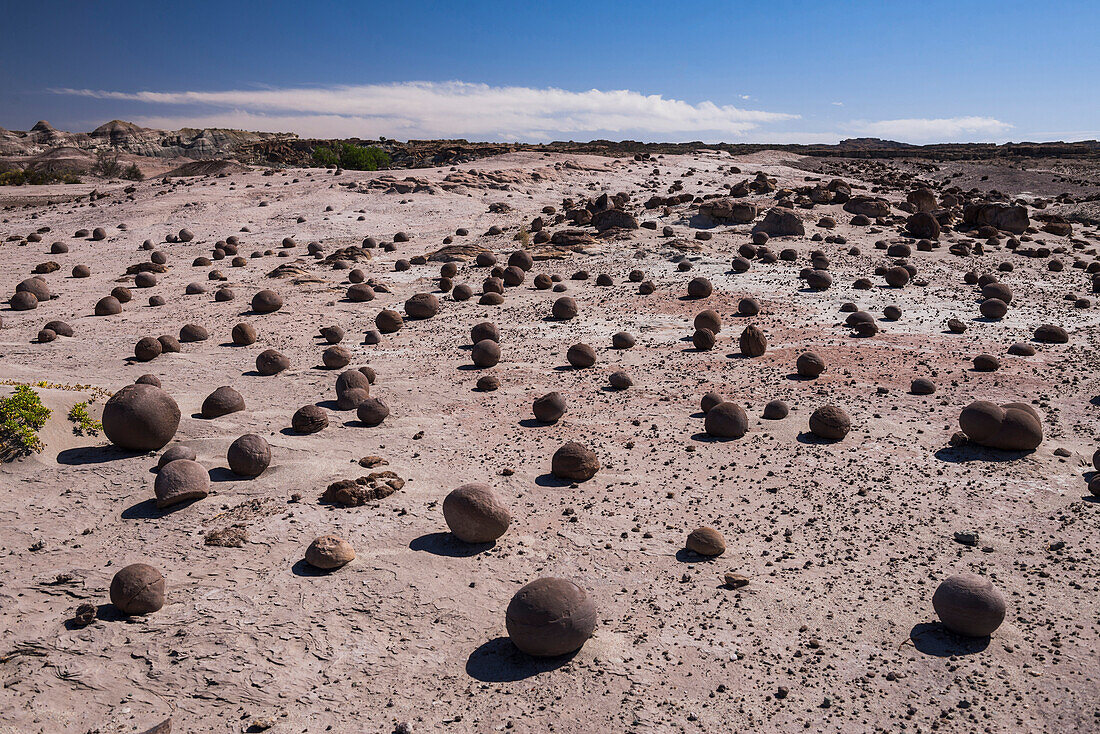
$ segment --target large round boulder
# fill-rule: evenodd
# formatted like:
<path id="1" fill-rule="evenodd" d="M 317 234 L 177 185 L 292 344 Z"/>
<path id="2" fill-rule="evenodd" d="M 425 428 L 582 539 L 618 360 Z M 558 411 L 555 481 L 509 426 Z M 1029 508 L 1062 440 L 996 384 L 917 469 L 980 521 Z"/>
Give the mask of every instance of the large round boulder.
<path id="1" fill-rule="evenodd" d="M 571 653 L 581 648 L 594 632 L 597 614 L 596 606 L 583 589 L 571 581 L 559 578 L 544 577 L 527 584 L 514 595 L 506 611 L 506 627 L 511 641 L 521 652 L 538 657 L 555 657 Z"/>
<path id="2" fill-rule="evenodd" d="M 166 391 L 153 385 L 131 384 L 116 392 L 105 404 L 101 420 L 105 436 L 115 445 L 125 449 L 144 452 L 158 450 L 167 444 L 175 434 L 179 424 L 181 413 L 177 403 Z"/>

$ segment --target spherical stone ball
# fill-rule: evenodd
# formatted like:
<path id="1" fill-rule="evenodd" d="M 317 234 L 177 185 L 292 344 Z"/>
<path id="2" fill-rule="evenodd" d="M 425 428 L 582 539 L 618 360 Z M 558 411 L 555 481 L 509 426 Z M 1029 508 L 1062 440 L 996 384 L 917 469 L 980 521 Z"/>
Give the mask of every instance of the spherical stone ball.
<path id="1" fill-rule="evenodd" d="M 154 287 L 157 283 L 157 279 L 154 273 L 148 272 L 140 272 L 135 275 L 135 287 L 142 288 L 147 288 Z"/>
<path id="2" fill-rule="evenodd" d="M 227 287 L 220 287 L 215 293 L 215 302 L 228 302 L 235 299 L 235 292 L 231 289 Z"/>
<path id="3" fill-rule="evenodd" d="M 757 357 L 761 356 L 766 352 L 767 346 L 767 340 L 762 330 L 754 325 L 750 325 L 743 330 L 739 338 L 739 344 L 741 353 L 748 357 Z"/>
<path id="4" fill-rule="evenodd" d="M 1006 303 L 996 298 L 990 298 L 985 300 L 980 304 L 979 309 L 980 313 L 985 317 L 994 320 L 1002 319 L 1007 313 L 1008 308 Z"/>
<path id="5" fill-rule="evenodd" d="M 640 295 L 649 295 L 655 292 L 656 288 L 655 284 L 650 280 L 646 280 L 639 284 L 638 291 Z"/>
<path id="6" fill-rule="evenodd" d="M 344 339 L 345 333 L 344 329 L 338 326 L 335 325 L 331 326 L 322 327 L 319 331 L 320 336 L 329 344 L 338 344 Z"/>
<path id="7" fill-rule="evenodd" d="M 996 298 L 1006 304 L 1010 304 L 1013 299 L 1013 291 L 1007 284 L 994 280 L 983 285 L 981 292 L 984 299 Z"/>
<path id="8" fill-rule="evenodd" d="M 493 305 L 491 306 L 501 305 L 504 301 L 504 297 L 499 293 L 493 292 L 483 293 L 477 302 L 481 305 Z"/>
<path id="9" fill-rule="evenodd" d="M 511 520 L 509 512 L 497 495 L 488 485 L 477 483 L 469 483 L 452 490 L 444 500 L 442 507 L 445 520 L 451 532 L 463 542 L 477 544 L 494 542 L 506 532 Z"/>
<path id="10" fill-rule="evenodd" d="M 833 280 L 832 275 L 827 271 L 814 269 L 807 272 L 805 276 L 805 280 L 809 288 L 816 291 L 824 291 L 831 287 Z"/>
<path id="11" fill-rule="evenodd" d="M 757 299 L 749 297 L 740 299 L 738 306 L 738 313 L 744 316 L 754 316 L 760 313 L 761 307 Z"/>
<path id="12" fill-rule="evenodd" d="M 796 361 L 796 370 L 799 376 L 811 379 L 815 378 L 826 371 L 826 366 L 822 358 L 816 353 L 812 351 L 808 351 L 800 354 Z"/>
<path id="13" fill-rule="evenodd" d="M 145 384 L 157 387 L 162 387 L 161 381 L 154 375 L 148 373 L 140 376 L 135 380 L 135 384 Z"/>
<path id="14" fill-rule="evenodd" d="M 709 392 L 704 394 L 700 401 L 701 411 L 706 414 L 718 404 L 725 402 L 724 398 L 719 394 L 715 392 Z"/>
<path id="15" fill-rule="evenodd" d="M 207 329 L 197 324 L 188 324 L 180 329 L 179 341 L 183 343 L 188 343 L 208 340 L 209 336 Z"/>
<path id="16" fill-rule="evenodd" d="M 719 403 L 706 412 L 704 423 L 705 432 L 711 437 L 722 438 L 739 438 L 745 435 L 748 429 L 748 418 L 746 412 L 739 404 L 727 401 Z"/>
<path id="17" fill-rule="evenodd" d="M 343 372 L 337 377 L 335 388 L 338 397 L 344 395 L 352 389 L 361 389 L 367 392 L 369 397 L 369 389 L 371 382 L 370 376 L 358 369 L 351 369 Z"/>
<path id="18" fill-rule="evenodd" d="M 521 285 L 525 278 L 525 271 L 518 267 L 514 266 L 509 266 L 503 271 L 502 278 L 505 286 L 510 287 L 515 287 Z"/>
<path id="19" fill-rule="evenodd" d="M 57 336 L 66 337 L 72 337 L 74 334 L 73 328 L 68 323 L 58 320 L 52 320 L 46 323 L 44 328 L 54 331 Z"/>
<path id="20" fill-rule="evenodd" d="M 715 557 L 725 553 L 726 547 L 723 536 L 716 530 L 710 527 L 701 527 L 694 530 L 687 536 L 686 549 L 702 556 Z"/>
<path id="21" fill-rule="evenodd" d="M 158 337 L 163 353 L 179 353 L 181 350 L 180 342 L 174 337 L 170 335 L 162 335 Z"/>
<path id="22" fill-rule="evenodd" d="M 180 444 L 176 444 L 165 450 L 158 459 L 158 464 L 157 469 L 158 471 L 172 461 L 183 459 L 193 461 L 197 461 L 197 453 L 191 448 Z"/>
<path id="23" fill-rule="evenodd" d="M 751 261 L 746 257 L 738 255 L 731 260 L 731 270 L 736 273 L 744 273 L 751 269 Z"/>
<path id="24" fill-rule="evenodd" d="M 305 561 L 310 565 L 320 570 L 329 571 L 337 569 L 344 566 L 356 558 L 355 552 L 350 543 L 341 537 L 334 535 L 324 535 L 313 540 L 305 552 Z"/>
<path id="25" fill-rule="evenodd" d="M 105 436 L 115 445 L 121 448 L 140 452 L 157 450 L 166 445 L 175 434 L 182 414 L 176 402 L 164 389 L 146 384 L 134 384 L 123 387 L 105 403 L 101 420 Z"/>
<path id="26" fill-rule="evenodd" d="M 167 463 L 158 471 L 154 484 L 157 508 L 165 508 L 185 502 L 204 498 L 208 495 L 210 482 L 209 475 L 206 469 L 196 461 L 187 459 L 177 459 Z"/>
<path id="27" fill-rule="evenodd" d="M 618 332 L 612 336 L 612 347 L 615 349 L 622 350 L 629 349 L 635 346 L 636 340 L 634 336 L 626 332 Z"/>
<path id="28" fill-rule="evenodd" d="M 311 434 L 319 432 L 328 426 L 328 419 L 327 412 L 318 406 L 314 405 L 307 405 L 298 409 L 292 416 L 291 425 L 292 430 L 300 434 Z"/>
<path id="29" fill-rule="evenodd" d="M 576 369 L 580 369 L 592 367 L 596 361 L 596 355 L 592 347 L 584 343 L 579 343 L 570 347 L 567 352 L 567 362 Z"/>
<path id="30" fill-rule="evenodd" d="M 351 387 L 346 389 L 342 392 L 338 392 L 337 401 L 337 409 L 344 411 L 357 409 L 359 405 L 370 397 L 369 389 L 365 387 Z"/>
<path id="31" fill-rule="evenodd" d="M 156 337 L 144 337 L 135 344 L 134 352 L 135 358 L 139 361 L 146 362 L 154 359 L 162 354 L 163 350 L 161 342 Z"/>
<path id="32" fill-rule="evenodd" d="M 402 316 L 396 311 L 387 309 L 379 312 L 375 319 L 376 325 L 381 333 L 395 333 L 403 327 L 404 323 Z"/>
<path id="33" fill-rule="evenodd" d="M 405 307 L 406 313 L 410 319 L 419 320 L 431 318 L 437 314 L 439 310 L 439 302 L 435 295 L 428 293 L 416 293 L 405 302 Z"/>
<path id="34" fill-rule="evenodd" d="M 715 335 L 721 332 L 722 321 L 719 315 L 714 309 L 707 309 L 698 313 L 694 318 L 693 325 L 696 330 L 702 329 L 706 329 L 710 331 Z"/>
<path id="35" fill-rule="evenodd" d="M 715 335 L 709 328 L 698 328 L 693 332 L 692 339 L 693 344 L 697 350 L 704 351 L 712 349 L 717 341 Z"/>
<path id="36" fill-rule="evenodd" d="M 500 342 L 500 332 L 498 327 L 491 322 L 487 321 L 477 323 L 471 330 L 471 343 L 476 344 L 481 341 L 486 340 L 491 340 L 498 343 Z"/>
<path id="37" fill-rule="evenodd" d="M 850 430 L 851 426 L 850 418 L 844 410 L 834 405 L 827 405 L 817 408 L 809 419 L 809 429 L 814 435 L 827 440 L 835 441 L 842 440 Z"/>
<path id="38" fill-rule="evenodd" d="M 115 315 L 122 312 L 122 307 L 120 302 L 115 296 L 107 296 L 102 298 L 95 304 L 94 311 L 96 316 Z"/>
<path id="39" fill-rule="evenodd" d="M 480 377 L 477 382 L 475 388 L 480 391 L 485 392 L 490 392 L 499 389 L 501 384 L 499 377 L 491 374 Z"/>
<path id="40" fill-rule="evenodd" d="M 90 277 L 91 273 L 90 269 L 87 265 L 79 264 L 72 268 L 72 278 L 85 278 Z"/>
<path id="41" fill-rule="evenodd" d="M 523 250 L 512 252 L 507 261 L 509 266 L 513 266 L 521 269 L 525 271 L 531 270 L 534 264 L 533 256 L 528 252 Z"/>
<path id="42" fill-rule="evenodd" d="M 364 339 L 364 344 L 372 345 L 381 343 L 382 339 L 381 334 L 378 330 L 369 330 L 365 332 Z"/>
<path id="43" fill-rule="evenodd" d="M 322 354 L 322 360 L 325 366 L 330 369 L 339 369 L 344 367 L 349 364 L 352 358 L 352 354 L 345 348 L 341 346 L 335 345 L 325 349 Z"/>
<path id="44" fill-rule="evenodd" d="M 273 349 L 267 349 L 260 353 L 256 359 L 256 369 L 262 376 L 273 376 L 287 369 L 290 364 L 289 358 L 281 353 Z"/>
<path id="45" fill-rule="evenodd" d="M 575 318 L 578 312 L 577 305 L 574 299 L 570 297 L 560 297 L 553 302 L 552 309 L 553 318 L 560 320 L 569 320 Z"/>
<path id="46" fill-rule="evenodd" d="M 502 279 L 495 277 L 489 277 L 484 280 L 482 284 L 482 292 L 485 294 L 493 293 L 500 294 L 504 294 L 504 283 Z"/>
<path id="47" fill-rule="evenodd" d="M 364 424 L 369 427 L 373 427 L 381 424 L 388 416 L 390 411 L 386 403 L 379 398 L 375 397 L 369 397 L 358 404 L 356 409 L 358 419 Z"/>
<path id="48" fill-rule="evenodd" d="M 704 298 L 709 297 L 713 291 L 712 283 L 705 277 L 697 277 L 688 282 L 687 293 L 690 298 Z"/>
<path id="49" fill-rule="evenodd" d="M 533 403 L 533 412 L 536 419 L 541 422 L 546 423 L 553 423 L 560 419 L 565 413 L 567 409 L 567 405 L 563 396 L 559 392 L 555 391 L 546 394 L 536 399 Z"/>
<path id="50" fill-rule="evenodd" d="M 973 359 L 973 367 L 975 371 L 984 372 L 991 372 L 1000 369 L 1000 362 L 995 356 L 987 354 L 980 354 Z"/>
<path id="51" fill-rule="evenodd" d="M 571 441 L 564 444 L 556 451 L 552 458 L 551 472 L 556 477 L 582 483 L 592 478 L 600 468 L 600 463 L 595 453 L 586 447 L 576 442 Z"/>
<path id="52" fill-rule="evenodd" d="M 251 302 L 252 310 L 259 314 L 266 314 L 275 312 L 282 308 L 284 302 L 281 296 L 269 289 L 264 289 L 255 294 Z"/>
<path id="53" fill-rule="evenodd" d="M 157 307 L 165 305 L 166 301 L 164 297 L 157 295 L 149 297 L 148 302 L 149 306 L 153 307 Z"/>
<path id="54" fill-rule="evenodd" d="M 471 354 L 471 358 L 475 366 L 482 369 L 494 367 L 500 361 L 501 355 L 501 349 L 499 344 L 492 339 L 486 338 L 474 344 Z"/>
<path id="55" fill-rule="evenodd" d="M 206 287 L 200 283 L 192 282 L 185 287 L 185 294 L 190 295 L 198 295 L 206 292 Z"/>
<path id="56" fill-rule="evenodd" d="M 933 608 L 945 627 L 958 634 L 971 637 L 985 637 L 995 631 L 1003 622 L 1006 612 L 1006 600 L 989 579 L 970 573 L 963 573 L 947 577 L 937 588 L 932 599 Z"/>
<path id="57" fill-rule="evenodd" d="M 571 581 L 552 577 L 544 577 L 531 582 L 519 590 L 512 599 L 506 611 L 506 627 L 511 641 L 521 652 L 538 657 L 554 657 L 568 654 L 580 649 L 594 632 L 597 614 L 596 606 L 583 589 Z"/>
<path id="58" fill-rule="evenodd" d="M 624 390 L 632 386 L 633 386 L 633 380 L 625 370 L 618 370 L 609 375 L 609 383 L 612 389 L 617 390 Z"/>
<path id="59" fill-rule="evenodd" d="M 790 408 L 784 401 L 778 400 L 773 400 L 766 404 L 762 414 L 763 418 L 769 420 L 781 420 L 786 418 L 789 414 Z"/>
<path id="60" fill-rule="evenodd" d="M 1036 449 L 1042 442 L 1043 438 L 1042 424 L 1038 413 L 1029 405 L 1021 403 L 1010 403 L 999 406 L 987 401 L 974 401 L 960 412 L 959 423 L 962 430 L 972 442 L 991 448 L 1012 451 L 1028 451 Z"/>
<path id="61" fill-rule="evenodd" d="M 148 614 L 160 610 L 165 602 L 165 581 L 163 575 L 153 567 L 142 563 L 127 565 L 117 572 L 112 579 L 110 586 L 110 601 L 120 613 L 127 616 Z"/>
<path id="62" fill-rule="evenodd" d="M 16 285 L 15 292 L 18 293 L 25 292 L 32 293 L 39 302 L 44 302 L 50 300 L 52 295 L 47 283 L 41 276 L 33 276 L 22 281 Z"/>
<path id="63" fill-rule="evenodd" d="M 1024 342 L 1017 342 L 1009 346 L 1007 353 L 1014 356 L 1033 356 L 1036 354 L 1036 350 L 1034 346 Z"/>
<path id="64" fill-rule="evenodd" d="M 257 340 L 257 335 L 253 326 L 245 322 L 237 323 L 232 329 L 231 337 L 234 344 L 238 346 L 245 346 L 253 344 Z"/>
<path id="65" fill-rule="evenodd" d="M 533 283 L 536 289 L 541 290 L 545 290 L 551 288 L 553 284 L 553 281 L 550 276 L 544 273 L 540 273 L 535 276 Z"/>
<path id="66" fill-rule="evenodd" d="M 246 406 L 243 397 L 237 390 L 230 386 L 221 386 L 214 391 L 202 402 L 201 413 L 203 418 L 212 419 L 244 410 Z"/>
<path id="67" fill-rule="evenodd" d="M 906 268 L 899 266 L 894 266 L 887 269 L 884 274 L 887 282 L 890 286 L 899 288 L 905 286 L 910 280 L 910 273 Z"/>
<path id="68" fill-rule="evenodd" d="M 472 288 L 467 284 L 459 284 L 454 287 L 451 293 L 453 300 L 460 302 L 469 300 L 473 294 Z"/>
<path id="69" fill-rule="evenodd" d="M 374 289 L 369 284 L 360 282 L 352 285 L 347 289 L 346 294 L 347 299 L 353 302 L 368 302 L 374 300 L 376 296 Z"/>
<path id="70" fill-rule="evenodd" d="M 269 467 L 271 460 L 271 450 L 267 441 L 262 437 L 256 434 L 245 434 L 234 441 L 230 446 L 227 452 L 227 459 L 230 469 L 239 476 L 255 477 L 260 475 Z"/>
<path id="71" fill-rule="evenodd" d="M 366 275 L 364 271 L 358 268 L 350 270 L 348 274 L 348 281 L 354 284 L 362 283 L 366 280 Z"/>
<path id="72" fill-rule="evenodd" d="M 947 321 L 947 326 L 950 331 L 955 334 L 959 334 L 964 333 L 967 329 L 967 325 L 959 319 L 952 318 Z"/>
<path id="73" fill-rule="evenodd" d="M 915 395 L 927 395 L 934 394 L 936 389 L 935 385 L 929 378 L 917 378 L 912 381 L 910 392 Z"/>
<path id="74" fill-rule="evenodd" d="M 1062 344 L 1067 343 L 1069 339 L 1068 334 L 1064 328 L 1051 324 L 1045 324 L 1036 328 L 1034 334 L 1035 340 L 1043 343 Z"/>

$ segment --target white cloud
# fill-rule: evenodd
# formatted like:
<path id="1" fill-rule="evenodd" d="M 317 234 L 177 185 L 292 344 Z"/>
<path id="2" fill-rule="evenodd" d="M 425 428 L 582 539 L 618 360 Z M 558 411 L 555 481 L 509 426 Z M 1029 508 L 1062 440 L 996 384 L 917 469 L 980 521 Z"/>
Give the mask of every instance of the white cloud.
<path id="1" fill-rule="evenodd" d="M 55 89 L 54 93 L 187 109 L 186 115 L 152 114 L 139 118 L 142 124 L 159 127 L 212 126 L 288 131 L 315 137 L 471 138 L 481 140 L 542 140 L 609 135 L 621 138 L 636 135 L 670 140 L 743 138 L 766 124 L 798 119 L 799 115 L 741 108 L 704 101 L 698 104 L 625 90 L 573 92 L 554 88 L 500 87 L 460 82 L 406 82 L 402 83 L 328 87 L 176 92 L 124 92 L 86 89 Z"/>
<path id="2" fill-rule="evenodd" d="M 872 121 L 860 120 L 852 121 L 845 126 L 848 131 L 862 135 L 891 139 L 912 143 L 992 141 L 1000 139 L 1008 130 L 1012 129 L 1012 125 L 990 117 L 966 116 L 962 117 L 931 119 L 919 118 Z"/>

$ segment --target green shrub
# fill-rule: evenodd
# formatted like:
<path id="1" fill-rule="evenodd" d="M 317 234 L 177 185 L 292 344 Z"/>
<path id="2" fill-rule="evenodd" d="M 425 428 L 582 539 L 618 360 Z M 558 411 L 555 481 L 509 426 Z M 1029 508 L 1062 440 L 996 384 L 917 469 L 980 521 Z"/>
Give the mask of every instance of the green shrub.
<path id="1" fill-rule="evenodd" d="M 122 167 L 119 161 L 119 155 L 116 150 L 104 148 L 97 151 L 96 156 L 96 161 L 92 166 L 91 171 L 94 175 L 106 178 L 120 178 L 122 171 Z"/>
<path id="2" fill-rule="evenodd" d="M 121 172 L 121 178 L 133 181 L 144 181 L 145 176 L 136 164 L 130 164 Z"/>
<path id="3" fill-rule="evenodd" d="M 19 385 L 12 396 L 0 399 L 0 454 L 6 457 L 41 451 L 43 445 L 37 433 L 45 424 L 52 412 L 42 404 L 37 393 L 29 386 Z"/>
<path id="4" fill-rule="evenodd" d="M 68 414 L 68 419 L 74 423 L 73 432 L 78 435 L 86 435 L 97 436 L 102 429 L 102 425 L 100 421 L 93 420 L 87 411 L 88 402 L 82 401 L 75 404 Z"/>
<path id="5" fill-rule="evenodd" d="M 339 163 L 339 158 L 334 150 L 328 147 L 323 146 L 319 146 L 313 150 L 312 155 L 314 161 L 317 165 L 324 166 L 337 166 Z"/>
<path id="6" fill-rule="evenodd" d="M 344 143 L 341 148 L 339 159 L 339 163 L 342 168 L 349 170 L 361 170 L 374 171 L 389 165 L 391 161 L 390 156 L 382 150 L 376 147 L 365 147 Z"/>
<path id="7" fill-rule="evenodd" d="M 59 182 L 64 183 L 81 183 L 80 178 L 73 174 L 57 174 L 17 169 L 0 173 L 0 186 L 9 185 L 42 185 Z"/>

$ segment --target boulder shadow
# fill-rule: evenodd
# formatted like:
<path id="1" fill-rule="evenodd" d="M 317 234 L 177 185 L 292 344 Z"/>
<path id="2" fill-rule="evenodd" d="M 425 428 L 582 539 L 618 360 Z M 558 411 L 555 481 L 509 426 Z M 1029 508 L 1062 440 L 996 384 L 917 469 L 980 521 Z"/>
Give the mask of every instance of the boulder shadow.
<path id="1" fill-rule="evenodd" d="M 844 439 L 827 439 L 817 435 L 809 431 L 802 431 L 796 437 L 798 442 L 810 445 L 829 445 L 839 443 Z"/>
<path id="2" fill-rule="evenodd" d="M 201 500 L 198 498 L 178 503 L 165 508 L 157 507 L 157 498 L 153 497 L 141 501 L 125 509 L 121 514 L 121 518 L 126 520 L 139 519 L 158 519 L 188 507 Z"/>
<path id="3" fill-rule="evenodd" d="M 1006 451 L 990 449 L 972 444 L 968 444 L 961 446 L 946 446 L 935 452 L 934 456 L 939 460 L 950 463 L 966 463 L 974 461 L 995 462 L 1005 462 L 1014 461 L 1028 457 L 1034 451 Z"/>
<path id="4" fill-rule="evenodd" d="M 473 557 L 496 546 L 496 542 L 482 543 L 467 543 L 460 540 L 451 533 L 447 532 L 436 532 L 423 535 L 411 541 L 409 545 L 410 550 L 430 553 L 431 555 L 458 558 Z"/>
<path id="5" fill-rule="evenodd" d="M 315 403 L 316 406 L 327 410 L 344 412 L 336 400 L 326 399 L 327 400 L 322 400 Z"/>
<path id="6" fill-rule="evenodd" d="M 291 570 L 294 575 L 301 577 L 321 577 L 330 575 L 342 569 L 343 567 L 330 570 L 325 570 L 319 569 L 311 565 L 304 558 L 299 560 L 293 565 Z"/>
<path id="7" fill-rule="evenodd" d="M 91 446 L 66 449 L 58 453 L 56 459 L 59 464 L 70 465 L 78 465 L 97 464 L 140 456 L 147 452 L 139 452 L 122 449 L 112 444 L 108 444 L 101 446 Z"/>
<path id="8" fill-rule="evenodd" d="M 693 434 L 690 438 L 693 441 L 704 443 L 722 443 L 728 441 L 737 440 L 732 438 L 727 438 L 712 436 L 704 431 Z"/>
<path id="9" fill-rule="evenodd" d="M 682 563 L 696 564 L 697 563 L 711 563 L 716 561 L 721 556 L 704 556 L 689 550 L 686 548 L 682 548 L 675 553 L 676 560 Z"/>
<path id="10" fill-rule="evenodd" d="M 947 657 L 959 655 L 968 655 L 982 652 L 988 647 L 991 638 L 988 636 L 975 638 L 958 635 L 952 632 L 940 623 L 926 623 L 917 623 L 911 630 L 910 639 L 917 650 L 924 654 L 937 657 Z"/>
<path id="11" fill-rule="evenodd" d="M 550 423 L 544 422 L 534 418 L 527 418 L 519 421 L 518 423 L 521 427 L 530 428 L 543 428 L 552 426 L 557 422 Z"/>
<path id="12" fill-rule="evenodd" d="M 576 652 L 553 658 L 541 658 L 533 657 L 519 651 L 507 637 L 498 637 L 481 645 L 470 654 L 466 664 L 466 671 L 469 676 L 477 680 L 488 683 L 516 682 L 558 669 L 567 664 L 576 656 Z"/>
<path id="13" fill-rule="evenodd" d="M 242 481 L 250 478 L 241 476 L 233 473 L 228 467 L 212 467 L 208 472 L 211 482 L 215 483 L 235 481 Z"/>
<path id="14" fill-rule="evenodd" d="M 573 485 L 571 481 L 559 478 L 551 473 L 545 473 L 535 478 L 536 485 L 543 487 L 562 488 L 569 487 Z"/>

